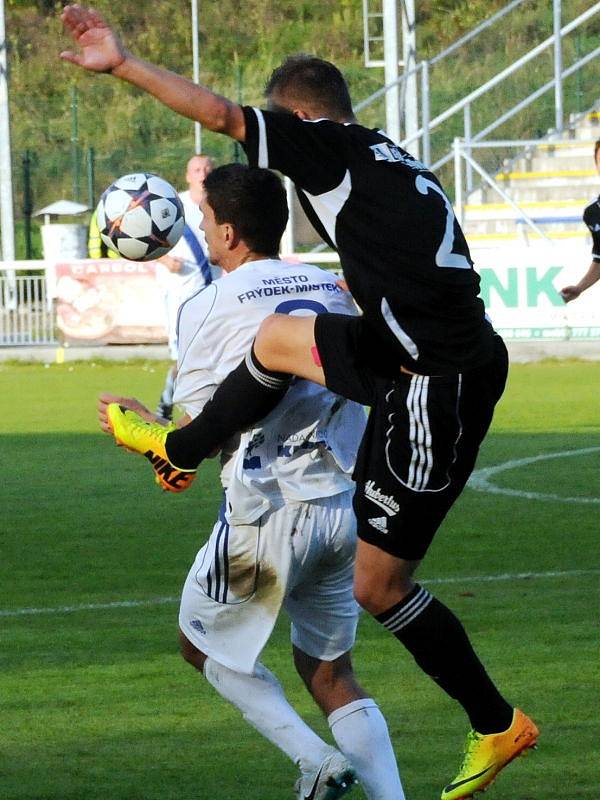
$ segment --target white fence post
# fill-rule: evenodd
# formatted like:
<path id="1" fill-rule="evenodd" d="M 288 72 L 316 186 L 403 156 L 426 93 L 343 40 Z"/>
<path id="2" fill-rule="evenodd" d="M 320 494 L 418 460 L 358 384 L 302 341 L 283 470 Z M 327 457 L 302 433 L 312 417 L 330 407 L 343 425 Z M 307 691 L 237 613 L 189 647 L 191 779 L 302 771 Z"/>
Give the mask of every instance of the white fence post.
<path id="1" fill-rule="evenodd" d="M 462 228 L 464 224 L 463 194 L 462 179 L 461 150 L 461 141 L 459 137 L 455 137 L 453 142 L 454 160 L 455 197 L 455 214 Z"/>

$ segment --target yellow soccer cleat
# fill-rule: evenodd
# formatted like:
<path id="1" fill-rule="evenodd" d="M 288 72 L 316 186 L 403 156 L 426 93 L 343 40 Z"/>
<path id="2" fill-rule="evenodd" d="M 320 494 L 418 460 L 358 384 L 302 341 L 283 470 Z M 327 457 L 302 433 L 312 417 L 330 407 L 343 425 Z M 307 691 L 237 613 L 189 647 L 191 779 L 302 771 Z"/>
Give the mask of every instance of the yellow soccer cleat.
<path id="1" fill-rule="evenodd" d="M 164 490 L 177 493 L 183 491 L 189 487 L 195 478 L 196 470 L 187 470 L 178 468 L 170 462 L 166 452 L 166 439 L 168 434 L 177 428 L 174 424 L 164 426 L 157 423 L 149 423 L 144 420 L 135 412 L 116 403 L 112 403 L 107 406 L 106 413 L 114 437 L 117 443 L 131 451 L 144 455 L 150 462 L 155 474 L 155 480 Z"/>
<path id="2" fill-rule="evenodd" d="M 453 781 L 444 788 L 441 795 L 441 800 L 464 800 L 472 797 L 475 792 L 483 791 L 494 781 L 500 770 L 529 748 L 535 747 L 539 732 L 537 726 L 520 709 L 515 709 L 511 726 L 502 733 L 483 735 L 472 729 L 467 736 L 464 759 L 458 774 Z"/>

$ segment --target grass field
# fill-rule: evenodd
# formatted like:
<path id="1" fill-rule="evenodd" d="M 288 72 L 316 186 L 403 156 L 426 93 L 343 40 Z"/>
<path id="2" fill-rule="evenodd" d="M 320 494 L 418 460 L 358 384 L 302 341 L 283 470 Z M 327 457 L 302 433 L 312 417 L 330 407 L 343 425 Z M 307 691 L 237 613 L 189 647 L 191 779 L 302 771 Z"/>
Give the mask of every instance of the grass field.
<path id="1" fill-rule="evenodd" d="M 2 448 L 0 571 L 0 800 L 291 800 L 296 768 L 249 729 L 179 657 L 176 630 L 178 592 L 196 550 L 209 530 L 220 498 L 214 467 L 209 465 L 188 493 L 167 497 L 152 484 L 147 464 L 116 449 L 95 425 L 95 397 L 101 389 L 133 394 L 153 405 L 162 384 L 165 364 L 0 365 L 0 425 Z M 509 699 L 530 713 L 543 729 L 538 752 L 510 766 L 486 796 L 490 800 L 596 800 L 600 785 L 599 656 L 598 625 L 600 566 L 600 363 L 549 362 L 513 366 L 509 386 L 477 466 L 486 467 L 529 459 L 488 477 L 495 487 L 525 493 L 521 496 L 467 489 L 437 537 L 422 568 L 420 579 L 459 614 L 489 669 Z M 387 715 L 409 800 L 434 800 L 457 769 L 467 726 L 462 711 L 420 672 L 396 641 L 365 616 L 361 622 L 354 660 L 357 673 Z M 303 716 L 328 738 L 328 730 L 291 669 L 287 623 L 281 619 L 263 659 L 277 673 Z"/>

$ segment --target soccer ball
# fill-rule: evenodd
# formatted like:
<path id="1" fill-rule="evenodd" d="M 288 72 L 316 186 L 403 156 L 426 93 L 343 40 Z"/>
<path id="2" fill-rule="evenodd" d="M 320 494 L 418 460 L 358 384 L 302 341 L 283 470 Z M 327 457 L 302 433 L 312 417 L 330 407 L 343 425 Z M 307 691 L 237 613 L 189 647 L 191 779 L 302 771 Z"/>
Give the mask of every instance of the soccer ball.
<path id="1" fill-rule="evenodd" d="M 182 203 L 175 189 L 168 182 L 156 175 L 148 173 L 136 173 L 123 176 L 110 185 L 103 193 L 97 207 L 97 222 L 101 237 L 105 244 L 124 258 L 136 261 L 146 261 L 158 258 L 168 252 L 178 241 L 184 230 L 184 212 Z"/>

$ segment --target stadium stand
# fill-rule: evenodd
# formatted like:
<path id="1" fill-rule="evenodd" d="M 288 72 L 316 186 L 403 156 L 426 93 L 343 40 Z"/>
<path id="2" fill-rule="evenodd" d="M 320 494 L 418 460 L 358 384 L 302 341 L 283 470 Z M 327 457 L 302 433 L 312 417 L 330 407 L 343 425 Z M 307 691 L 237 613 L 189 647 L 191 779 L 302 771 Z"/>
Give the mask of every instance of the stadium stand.
<path id="1" fill-rule="evenodd" d="M 553 133 L 536 147 L 529 146 L 515 158 L 505 162 L 504 169 L 493 177 L 498 184 L 550 239 L 583 238 L 588 234 L 581 221 L 583 210 L 597 190 L 598 176 L 592 161 L 593 143 L 600 135 L 600 103 L 597 108 L 580 115 L 572 116 L 567 127 L 560 137 Z M 488 185 L 471 192 L 465 207 L 465 232 L 469 241 L 475 243 L 536 238 L 536 234 L 512 206 L 498 201 L 499 197 Z"/>

